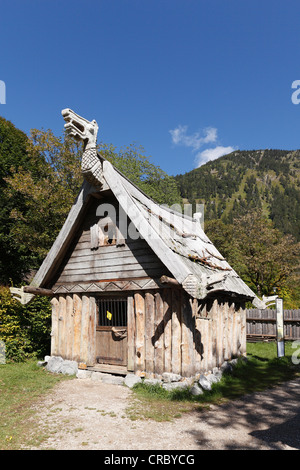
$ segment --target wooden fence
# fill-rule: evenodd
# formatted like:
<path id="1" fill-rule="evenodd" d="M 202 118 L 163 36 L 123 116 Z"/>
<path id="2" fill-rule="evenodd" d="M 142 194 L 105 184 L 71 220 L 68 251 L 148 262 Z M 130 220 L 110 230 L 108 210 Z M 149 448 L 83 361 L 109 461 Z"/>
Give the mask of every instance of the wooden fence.
<path id="1" fill-rule="evenodd" d="M 257 309 L 246 309 L 246 323 L 247 341 L 255 341 L 272 340 L 276 339 L 276 309 L 267 309 L 263 310 Z M 284 336 L 285 340 L 300 340 L 300 309 L 295 310 L 284 310 Z"/>

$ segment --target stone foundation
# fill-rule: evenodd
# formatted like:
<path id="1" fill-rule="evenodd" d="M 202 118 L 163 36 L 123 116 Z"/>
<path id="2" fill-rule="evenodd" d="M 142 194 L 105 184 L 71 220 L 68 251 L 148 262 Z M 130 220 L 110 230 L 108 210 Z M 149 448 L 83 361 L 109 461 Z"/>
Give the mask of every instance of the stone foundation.
<path id="1" fill-rule="evenodd" d="M 191 378 L 183 378 L 181 375 L 172 373 L 163 373 L 161 378 L 143 378 L 133 373 L 129 373 L 125 376 L 117 375 L 84 369 L 80 369 L 76 361 L 65 360 L 59 356 L 45 356 L 45 360 L 37 363 L 50 372 L 76 376 L 79 379 L 88 379 L 97 382 L 109 383 L 119 385 L 124 385 L 131 388 L 138 383 L 143 383 L 149 385 L 159 385 L 168 391 L 176 389 L 189 389 L 191 394 L 195 395 L 200 395 L 207 391 L 211 390 L 213 384 L 219 382 L 225 373 L 231 373 L 238 361 L 247 360 L 244 356 L 230 361 L 225 361 L 220 368 L 215 367 L 212 371 L 204 374 L 198 374 Z"/>

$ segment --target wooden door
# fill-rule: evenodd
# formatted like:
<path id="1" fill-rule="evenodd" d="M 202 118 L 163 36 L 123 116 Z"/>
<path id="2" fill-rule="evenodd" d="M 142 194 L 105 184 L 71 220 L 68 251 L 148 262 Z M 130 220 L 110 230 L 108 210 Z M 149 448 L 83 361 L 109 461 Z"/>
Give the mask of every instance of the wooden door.
<path id="1" fill-rule="evenodd" d="M 126 367 L 128 354 L 127 351 L 127 297 L 114 297 L 101 297 L 97 298 L 97 315 L 96 338 L 96 359 L 98 363 L 103 364 L 121 365 Z"/>

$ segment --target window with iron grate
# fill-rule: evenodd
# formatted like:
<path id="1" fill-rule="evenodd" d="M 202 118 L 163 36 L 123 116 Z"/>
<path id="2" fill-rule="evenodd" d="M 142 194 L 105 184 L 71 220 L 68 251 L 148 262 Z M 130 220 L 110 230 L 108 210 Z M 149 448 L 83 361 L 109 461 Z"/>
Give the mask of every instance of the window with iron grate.
<path id="1" fill-rule="evenodd" d="M 97 318 L 97 326 L 102 327 L 127 327 L 127 297 L 118 297 L 114 298 L 97 298 L 97 309 L 98 313 Z"/>

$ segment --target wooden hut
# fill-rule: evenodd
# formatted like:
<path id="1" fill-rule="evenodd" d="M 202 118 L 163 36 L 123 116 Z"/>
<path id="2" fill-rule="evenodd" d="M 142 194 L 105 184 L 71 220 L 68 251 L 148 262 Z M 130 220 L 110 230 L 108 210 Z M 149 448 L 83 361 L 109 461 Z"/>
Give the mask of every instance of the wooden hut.
<path id="1" fill-rule="evenodd" d="M 69 110 L 63 110 L 67 132 L 86 141 L 86 145 L 82 160 L 82 171 L 85 178 L 82 188 L 54 244 L 29 287 L 19 290 L 20 299 L 26 304 L 35 294 L 52 295 L 51 355 L 77 361 L 82 365 L 108 371 L 131 372 L 152 377 L 160 376 L 164 372 L 171 372 L 187 377 L 206 371 L 246 352 L 246 325 L 245 302 L 249 300 L 259 306 L 259 300 L 229 265 L 204 233 L 198 220 L 181 214 L 156 204 L 99 154 L 96 150 L 97 125 L 95 121 L 89 122 Z"/>

